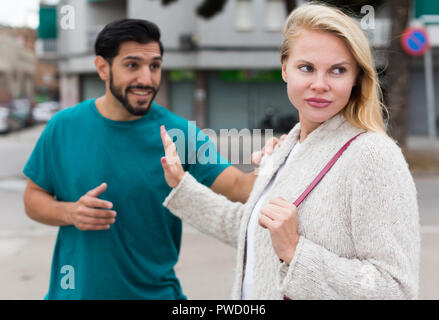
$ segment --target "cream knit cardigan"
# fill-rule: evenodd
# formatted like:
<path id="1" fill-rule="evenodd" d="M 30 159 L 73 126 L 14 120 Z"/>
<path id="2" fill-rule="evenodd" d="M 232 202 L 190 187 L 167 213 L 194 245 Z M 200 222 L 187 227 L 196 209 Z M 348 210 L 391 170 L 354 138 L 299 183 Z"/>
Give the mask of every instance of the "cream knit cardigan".
<path id="1" fill-rule="evenodd" d="M 415 184 L 400 149 L 389 137 L 376 133 L 368 132 L 359 136 L 348 148 L 328 173 L 298 208 L 298 232 L 300 239 L 293 259 L 289 265 L 280 262 L 272 247 L 269 231 L 257 225 L 255 233 L 254 272 L 254 284 L 253 299 L 282 299 L 284 295 L 294 299 L 416 299 L 418 294 L 420 243 L 419 218 Z M 272 177 L 284 161 L 299 138 L 301 124 L 297 124 L 290 132 L 282 145 L 262 164 L 261 172 L 266 172 L 257 177 L 253 190 L 246 204 L 233 202 L 198 183 L 187 171 L 182 180 L 164 201 L 164 205 L 173 213 L 201 231 L 237 248 L 236 273 L 232 294 L 232 299 L 240 299 L 245 265 L 246 231 L 252 209 Z M 342 115 L 336 115 L 309 134 L 270 190 L 264 204 L 274 197 L 281 196 L 291 202 L 295 201 L 338 150 L 351 138 L 363 130 L 353 127 Z"/>

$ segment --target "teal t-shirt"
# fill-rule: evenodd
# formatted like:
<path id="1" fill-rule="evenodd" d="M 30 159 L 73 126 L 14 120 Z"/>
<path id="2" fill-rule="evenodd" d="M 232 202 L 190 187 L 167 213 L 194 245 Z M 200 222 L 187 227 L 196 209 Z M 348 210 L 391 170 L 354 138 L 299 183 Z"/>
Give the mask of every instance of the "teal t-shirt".
<path id="1" fill-rule="evenodd" d="M 212 141 L 192 123 L 153 103 L 151 110 L 142 118 L 131 121 L 114 121 L 100 115 L 93 98 L 57 113 L 47 125 L 36 145 L 23 171 L 28 178 L 61 201 L 74 202 L 90 190 L 104 182 L 108 185 L 107 189 L 99 198 L 111 201 L 117 214 L 115 223 L 106 231 L 81 231 L 73 226 L 60 227 L 54 250 L 49 289 L 46 299 L 186 299 L 174 271 L 179 255 L 182 232 L 181 220 L 170 213 L 162 204 L 171 189 L 165 181 L 160 160 L 164 153 L 160 135 L 160 127 L 163 123 L 174 138 L 184 169 L 192 174 L 200 183 L 210 186 L 219 174 L 230 165 L 217 151 Z"/>

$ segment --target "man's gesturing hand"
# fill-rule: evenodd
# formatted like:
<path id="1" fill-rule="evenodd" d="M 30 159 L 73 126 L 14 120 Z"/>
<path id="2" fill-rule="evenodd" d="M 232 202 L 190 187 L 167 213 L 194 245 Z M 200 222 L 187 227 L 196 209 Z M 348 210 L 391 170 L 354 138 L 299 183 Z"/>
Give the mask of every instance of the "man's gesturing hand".
<path id="1" fill-rule="evenodd" d="M 110 224 L 114 224 L 115 220 L 116 212 L 112 210 L 107 210 L 113 208 L 113 204 L 111 202 L 100 199 L 97 197 L 105 191 L 107 187 L 107 183 L 102 183 L 101 185 L 89 191 L 76 202 L 73 205 L 69 213 L 71 223 L 77 228 L 82 231 L 93 230 L 105 230 L 110 228 Z"/>
<path id="2" fill-rule="evenodd" d="M 268 155 L 272 154 L 276 146 L 280 147 L 286 138 L 287 137 L 286 133 L 279 138 L 273 137 L 270 139 L 266 141 L 265 145 L 260 151 L 256 151 L 252 153 L 251 158 L 251 164 L 255 166 L 259 166 L 263 157 L 267 154 Z"/>
<path id="3" fill-rule="evenodd" d="M 171 188 L 175 188 L 179 183 L 182 179 L 184 175 L 184 171 L 174 143 L 169 136 L 163 124 L 160 128 L 161 130 L 161 137 L 165 153 L 165 157 L 161 157 L 161 162 L 164 172 L 165 178 L 167 183 Z"/>

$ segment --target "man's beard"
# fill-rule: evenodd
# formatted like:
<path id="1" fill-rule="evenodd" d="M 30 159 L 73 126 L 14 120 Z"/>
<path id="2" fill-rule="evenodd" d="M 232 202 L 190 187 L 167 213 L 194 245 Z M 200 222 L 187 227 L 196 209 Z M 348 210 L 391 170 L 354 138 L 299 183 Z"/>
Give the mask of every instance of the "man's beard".
<path id="1" fill-rule="evenodd" d="M 110 90 L 113 95 L 122 105 L 129 113 L 135 116 L 142 116 L 146 114 L 150 111 L 153 101 L 158 91 L 158 87 L 157 89 L 151 86 L 139 86 L 141 85 L 134 86 L 130 86 L 125 89 L 125 94 L 122 93 L 122 88 L 114 85 L 112 72 L 110 69 Z M 143 101 L 139 102 L 137 108 L 131 105 L 128 99 L 128 92 L 132 89 L 152 90 L 152 96 L 149 103 L 146 107 L 141 107 L 147 103 Z"/>

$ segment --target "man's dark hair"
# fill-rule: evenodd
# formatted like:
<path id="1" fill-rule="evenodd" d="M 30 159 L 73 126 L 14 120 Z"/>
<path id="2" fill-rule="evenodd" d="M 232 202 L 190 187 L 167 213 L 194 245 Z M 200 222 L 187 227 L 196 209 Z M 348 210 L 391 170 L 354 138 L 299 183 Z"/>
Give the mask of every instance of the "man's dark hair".
<path id="1" fill-rule="evenodd" d="M 158 43 L 160 49 L 160 53 L 163 57 L 163 46 L 160 40 L 160 30 L 157 25 L 146 20 L 136 19 L 121 19 L 107 24 L 98 35 L 95 44 L 95 52 L 97 56 L 101 56 L 111 64 L 114 57 L 118 55 L 120 46 L 123 42 L 134 41 L 143 44 L 154 42 Z"/>

